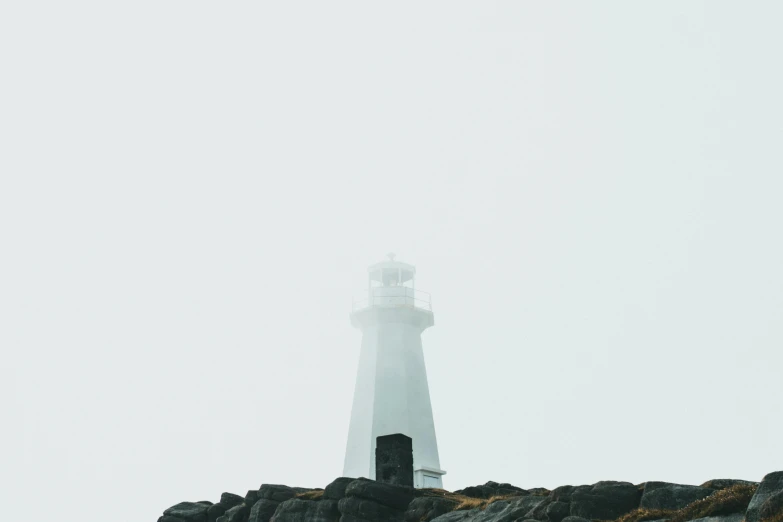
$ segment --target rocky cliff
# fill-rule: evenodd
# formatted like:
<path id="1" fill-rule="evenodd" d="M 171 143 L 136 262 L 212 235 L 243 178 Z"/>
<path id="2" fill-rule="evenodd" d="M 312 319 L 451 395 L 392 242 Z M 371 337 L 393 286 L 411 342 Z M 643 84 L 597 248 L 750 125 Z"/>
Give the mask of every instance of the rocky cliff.
<path id="1" fill-rule="evenodd" d="M 165 510 L 157 522 L 484 522 L 578 522 L 601 521 L 630 522 L 783 522 L 783 471 L 767 474 L 760 483 L 726 479 L 711 480 L 699 486 L 657 482 L 649 482 L 637 485 L 626 482 L 604 481 L 592 485 L 562 486 L 550 491 L 544 488 L 524 489 L 508 484 L 489 483 L 453 492 L 434 489 L 418 489 L 381 483 L 366 479 L 338 478 L 323 489 L 311 489 L 265 484 L 257 490 L 250 490 L 244 497 L 224 492 L 217 503 L 206 501 L 179 503 Z"/>

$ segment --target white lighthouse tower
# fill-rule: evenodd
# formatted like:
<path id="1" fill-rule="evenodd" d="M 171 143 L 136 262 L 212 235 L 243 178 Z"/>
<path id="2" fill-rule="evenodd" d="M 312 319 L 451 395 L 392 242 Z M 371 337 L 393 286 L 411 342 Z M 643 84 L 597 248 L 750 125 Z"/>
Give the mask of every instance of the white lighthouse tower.
<path id="1" fill-rule="evenodd" d="M 440 469 L 438 451 L 421 338 L 422 332 L 435 323 L 429 294 L 414 289 L 415 266 L 393 260 L 395 254 L 388 254 L 388 260 L 370 266 L 367 298 L 354 303 L 351 321 L 363 334 L 344 467 L 344 476 L 375 478 L 375 450 L 377 437 L 400 433 L 412 438 L 414 474 L 414 486 L 418 488 L 442 488 L 442 477 L 446 472 Z"/>

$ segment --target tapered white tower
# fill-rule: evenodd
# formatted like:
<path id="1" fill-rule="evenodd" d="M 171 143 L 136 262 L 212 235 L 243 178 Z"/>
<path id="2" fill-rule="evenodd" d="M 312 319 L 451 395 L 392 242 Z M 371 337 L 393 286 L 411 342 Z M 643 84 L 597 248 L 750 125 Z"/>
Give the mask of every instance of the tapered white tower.
<path id="1" fill-rule="evenodd" d="M 429 295 L 414 289 L 415 267 L 394 260 L 394 254 L 389 254 L 389 259 L 368 267 L 369 279 L 367 298 L 354 303 L 351 321 L 363 334 L 344 467 L 344 476 L 375 478 L 375 449 L 377 437 L 400 433 L 412 438 L 414 466 L 414 485 L 418 488 L 443 487 L 438 451 L 421 339 L 422 332 L 435 323 Z"/>

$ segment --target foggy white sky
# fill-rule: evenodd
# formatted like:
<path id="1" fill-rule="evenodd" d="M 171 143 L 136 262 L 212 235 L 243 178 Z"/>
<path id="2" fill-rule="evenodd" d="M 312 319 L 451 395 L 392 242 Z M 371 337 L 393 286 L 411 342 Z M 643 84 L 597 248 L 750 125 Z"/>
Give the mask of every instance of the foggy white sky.
<path id="1" fill-rule="evenodd" d="M 779 2 L 676 1 L 636 2 L 339 2 L 168 2 L 4 2 L 0 8 L 0 267 L 0 347 L 5 370 L 0 381 L 3 509 L 8 519 L 83 520 L 82 509 L 111 512 L 115 520 L 152 520 L 180 500 L 216 499 L 223 490 L 242 494 L 264 482 L 319 487 L 341 474 L 360 339 L 348 321 L 351 299 L 363 286 L 366 267 L 390 251 L 418 267 L 417 287 L 432 292 L 436 323 L 423 337 L 445 486 L 450 490 L 495 479 L 526 487 L 589 483 L 601 480 L 700 482 L 720 476 L 755 480 L 782 467 L 783 327 L 782 166 L 783 115 Z"/>

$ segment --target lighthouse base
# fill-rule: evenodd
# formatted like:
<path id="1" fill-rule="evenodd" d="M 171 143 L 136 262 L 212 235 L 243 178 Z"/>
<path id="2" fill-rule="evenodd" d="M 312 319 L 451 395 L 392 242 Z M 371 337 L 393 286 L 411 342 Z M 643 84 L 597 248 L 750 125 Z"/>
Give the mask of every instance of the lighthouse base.
<path id="1" fill-rule="evenodd" d="M 427 467 L 422 467 L 414 470 L 414 487 L 418 489 L 423 488 L 434 488 L 441 489 L 443 488 L 442 475 L 446 475 L 446 471 Z"/>

